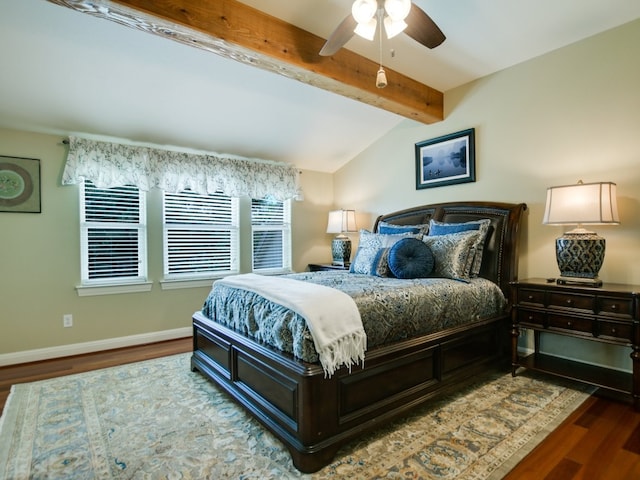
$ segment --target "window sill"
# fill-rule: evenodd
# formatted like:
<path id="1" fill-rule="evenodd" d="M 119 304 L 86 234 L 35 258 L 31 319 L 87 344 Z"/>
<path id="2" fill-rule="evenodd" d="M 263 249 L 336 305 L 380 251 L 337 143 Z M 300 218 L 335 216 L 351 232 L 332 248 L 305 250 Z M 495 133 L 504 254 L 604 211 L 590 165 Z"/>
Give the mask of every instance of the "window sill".
<path id="1" fill-rule="evenodd" d="M 239 272 L 227 272 L 227 273 L 200 279 L 164 279 L 159 282 L 161 286 L 162 290 L 169 290 L 189 288 L 212 287 L 213 282 L 218 279 L 224 278 L 228 276 L 239 275 Z M 258 274 L 272 276 L 294 273 L 291 269 L 286 270 L 268 271 L 259 272 L 261 271 L 252 272 Z"/>
<path id="2" fill-rule="evenodd" d="M 254 273 L 258 275 L 273 276 L 290 274 L 295 273 L 293 270 L 289 269 L 280 269 L 276 270 L 265 270 L 261 271 L 259 270 L 251 272 Z"/>
<path id="3" fill-rule="evenodd" d="M 110 285 L 97 285 L 93 286 L 81 285 L 75 287 L 79 297 L 104 295 L 118 294 L 133 293 L 148 292 L 152 289 L 153 282 L 144 282 L 144 283 Z"/>
<path id="4" fill-rule="evenodd" d="M 214 277 L 201 279 L 184 279 L 182 280 L 170 279 L 160 280 L 161 290 L 168 290 L 190 288 L 211 287 L 214 281 L 218 278 L 222 278 L 222 276 L 218 277 Z"/>

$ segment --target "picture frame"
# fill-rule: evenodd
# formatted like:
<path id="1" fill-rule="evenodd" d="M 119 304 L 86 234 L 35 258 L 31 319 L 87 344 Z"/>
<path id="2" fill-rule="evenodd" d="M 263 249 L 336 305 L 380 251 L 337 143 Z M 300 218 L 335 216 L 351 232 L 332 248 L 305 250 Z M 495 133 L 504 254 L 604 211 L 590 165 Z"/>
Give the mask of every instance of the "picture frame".
<path id="1" fill-rule="evenodd" d="M 432 139 L 423 141 L 415 144 L 416 190 L 471 182 L 475 182 L 475 129 L 471 128 Z"/>
<path id="2" fill-rule="evenodd" d="M 5 156 L 0 155 L 0 212 L 37 213 L 41 213 L 40 159 Z"/>

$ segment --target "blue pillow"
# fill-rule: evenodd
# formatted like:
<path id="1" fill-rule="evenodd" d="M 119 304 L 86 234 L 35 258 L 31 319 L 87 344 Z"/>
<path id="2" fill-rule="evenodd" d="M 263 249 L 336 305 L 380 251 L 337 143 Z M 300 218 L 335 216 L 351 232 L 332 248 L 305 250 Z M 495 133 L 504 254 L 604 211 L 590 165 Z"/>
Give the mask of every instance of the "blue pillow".
<path id="1" fill-rule="evenodd" d="M 428 232 L 429 224 L 413 225 L 400 225 L 392 224 L 384 222 L 380 222 L 378 226 L 378 234 L 393 234 L 408 233 L 424 235 Z"/>
<path id="2" fill-rule="evenodd" d="M 394 276 L 400 279 L 421 278 L 429 276 L 433 269 L 434 265 L 434 258 L 430 249 L 426 244 L 419 240 L 414 238 L 407 238 L 398 241 L 389 249 L 388 258 L 389 269 Z"/>
<path id="3" fill-rule="evenodd" d="M 485 243 L 488 235 L 491 221 L 486 219 L 461 223 L 449 223 L 439 222 L 434 219 L 430 220 L 429 236 L 439 236 L 462 233 L 472 231 L 478 231 L 479 235 L 475 243 L 470 248 L 469 268 L 466 270 L 470 277 L 478 277 L 481 269 Z"/>
<path id="4" fill-rule="evenodd" d="M 361 230 L 359 243 L 355 258 L 350 267 L 350 272 L 354 273 L 379 276 L 387 276 L 389 271 L 388 267 L 387 258 L 388 249 L 396 242 L 402 239 L 411 237 L 412 235 L 408 233 L 397 234 L 393 235 L 385 235 L 372 233 L 365 230 Z"/>
<path id="5" fill-rule="evenodd" d="M 458 233 L 466 231 L 479 230 L 481 225 L 481 222 L 451 223 L 444 223 L 432 220 L 430 221 L 429 234 L 430 236 L 443 235 Z"/>

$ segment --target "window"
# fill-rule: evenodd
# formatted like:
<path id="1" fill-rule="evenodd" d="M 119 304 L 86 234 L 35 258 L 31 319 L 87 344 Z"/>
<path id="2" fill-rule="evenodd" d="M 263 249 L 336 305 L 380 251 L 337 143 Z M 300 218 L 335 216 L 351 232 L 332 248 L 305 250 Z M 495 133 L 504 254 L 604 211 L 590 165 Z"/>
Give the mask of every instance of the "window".
<path id="1" fill-rule="evenodd" d="M 145 196 L 135 187 L 128 186 L 105 189 L 98 189 L 91 181 L 85 181 L 80 184 L 81 246 L 81 279 L 83 285 L 106 285 L 145 282 L 147 274 L 146 245 L 146 211 Z"/>
<path id="2" fill-rule="evenodd" d="M 204 195 L 187 191 L 179 193 L 163 193 L 163 222 L 164 276 L 168 279 L 180 279 L 210 277 L 216 274 L 238 273 L 239 269 L 238 254 L 238 199 L 221 194 Z"/>
<path id="3" fill-rule="evenodd" d="M 291 269 L 291 231 L 290 227 L 291 221 L 290 206 L 291 202 L 288 200 L 284 202 L 266 199 L 257 200 L 252 198 L 251 205 L 252 245 L 252 270 L 264 273 L 271 271 L 286 271 Z"/>
<path id="4" fill-rule="evenodd" d="M 223 194 L 203 195 L 188 190 L 178 193 L 161 192 L 161 203 L 163 267 L 163 278 L 160 282 L 163 289 L 182 288 L 196 286 L 214 277 L 239 273 L 241 269 L 241 257 L 240 218 L 251 219 L 251 236 L 247 236 L 241 248 L 251 248 L 251 270 L 262 273 L 283 273 L 291 270 L 291 201 L 251 200 L 249 213 L 249 203 Z M 133 186 L 128 186 L 103 189 L 98 188 L 90 181 L 86 180 L 80 183 L 81 269 L 81 284 L 75 288 L 80 296 L 150 291 L 154 282 L 148 280 L 148 262 L 157 260 L 147 258 L 147 244 L 146 193 Z"/>

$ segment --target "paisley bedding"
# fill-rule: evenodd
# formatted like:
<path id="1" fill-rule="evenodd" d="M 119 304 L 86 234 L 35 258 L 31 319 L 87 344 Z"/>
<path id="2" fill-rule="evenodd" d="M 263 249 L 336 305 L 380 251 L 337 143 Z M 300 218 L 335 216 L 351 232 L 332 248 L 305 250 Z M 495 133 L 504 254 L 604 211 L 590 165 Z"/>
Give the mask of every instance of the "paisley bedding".
<path id="1" fill-rule="evenodd" d="M 441 278 L 400 279 L 335 271 L 322 271 L 291 274 L 284 277 L 320 284 L 338 289 L 350 295 L 358 306 L 367 338 L 368 349 L 492 317 L 504 312 L 507 302 L 500 288 L 492 282 L 483 278 L 474 278 L 467 282 Z M 304 319 L 294 312 L 267 300 L 251 292 L 215 284 L 202 307 L 203 315 L 248 337 L 288 353 L 307 362 L 319 362 L 311 335 Z"/>

